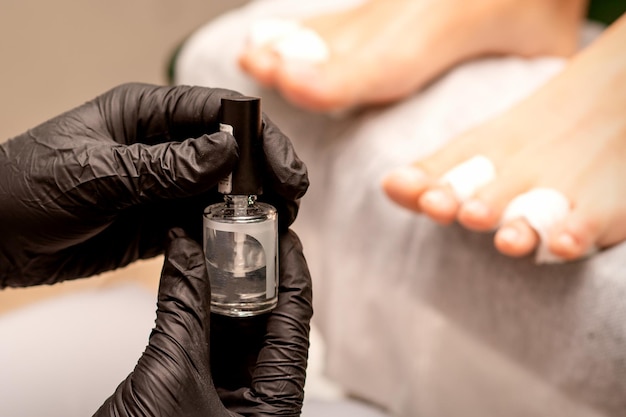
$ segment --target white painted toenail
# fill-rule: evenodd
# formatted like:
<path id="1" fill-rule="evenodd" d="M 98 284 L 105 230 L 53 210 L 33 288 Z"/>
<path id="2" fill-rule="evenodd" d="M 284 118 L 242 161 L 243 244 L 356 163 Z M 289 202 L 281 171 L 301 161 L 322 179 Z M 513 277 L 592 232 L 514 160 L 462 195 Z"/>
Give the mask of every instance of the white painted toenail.
<path id="1" fill-rule="evenodd" d="M 482 155 L 477 155 L 454 167 L 442 176 L 441 182 L 449 185 L 453 191 L 458 200 L 462 202 L 472 197 L 478 189 L 492 181 L 495 177 L 496 173 L 495 167 L 491 160 Z"/>
<path id="2" fill-rule="evenodd" d="M 501 222 L 506 223 L 516 219 L 523 218 L 536 231 L 540 238 L 540 242 L 536 251 L 535 259 L 537 263 L 557 263 L 565 261 L 548 250 L 548 236 L 552 230 L 556 225 L 564 220 L 570 211 L 570 204 L 567 198 L 560 192 L 554 189 L 548 188 L 534 188 L 527 192 L 519 195 L 510 202 L 506 208 L 502 217 Z"/>
<path id="3" fill-rule="evenodd" d="M 283 59 L 316 63 L 327 61 L 330 55 L 329 49 L 324 40 L 314 31 L 308 28 L 301 26 L 298 22 L 286 19 L 273 18 L 258 21 L 253 24 L 249 31 L 249 39 L 252 45 L 260 46 L 269 44 Z"/>

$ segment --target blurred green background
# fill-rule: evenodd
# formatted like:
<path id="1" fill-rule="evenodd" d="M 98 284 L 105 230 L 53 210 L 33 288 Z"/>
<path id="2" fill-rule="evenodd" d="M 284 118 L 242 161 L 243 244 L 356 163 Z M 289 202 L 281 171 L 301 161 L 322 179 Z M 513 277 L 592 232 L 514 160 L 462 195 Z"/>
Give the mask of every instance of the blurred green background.
<path id="1" fill-rule="evenodd" d="M 626 12 L 626 0 L 592 0 L 589 7 L 588 14 L 589 19 L 607 24 L 614 22 L 619 16 Z"/>

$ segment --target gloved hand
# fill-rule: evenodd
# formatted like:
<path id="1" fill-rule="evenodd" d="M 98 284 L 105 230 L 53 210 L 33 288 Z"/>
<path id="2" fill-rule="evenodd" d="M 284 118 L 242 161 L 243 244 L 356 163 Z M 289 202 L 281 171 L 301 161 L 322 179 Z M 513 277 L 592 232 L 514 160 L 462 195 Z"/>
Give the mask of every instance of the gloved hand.
<path id="1" fill-rule="evenodd" d="M 295 234 L 288 231 L 281 234 L 279 245 L 280 251 L 280 277 L 278 306 L 269 314 L 252 319 L 231 319 L 227 327 L 219 315 L 210 315 L 210 290 L 202 248 L 179 229 L 170 231 L 171 242 L 168 249 L 160 283 L 156 324 L 146 349 L 134 370 L 95 414 L 96 417 L 114 416 L 119 417 L 142 416 L 166 417 L 273 416 L 299 416 L 302 406 L 308 346 L 309 323 L 312 313 L 311 281 L 300 243 Z M 235 342 L 237 352 L 230 352 L 222 347 Z M 244 363 L 239 353 L 245 352 L 247 359 Z"/>
<path id="2" fill-rule="evenodd" d="M 0 145 L 0 288 L 27 286 L 88 276 L 125 265 L 137 259 L 152 257 L 162 252 L 165 232 L 173 226 L 183 226 L 186 230 L 202 232 L 202 211 L 207 205 L 223 199 L 213 190 L 217 181 L 230 172 L 237 157 L 237 146 L 233 136 L 218 131 L 218 114 L 221 97 L 239 94 L 228 90 L 197 87 L 161 87 L 139 84 L 128 84 L 116 88 L 79 107 L 42 124 Z M 263 145 L 266 156 L 264 194 L 261 198 L 278 208 L 280 229 L 285 231 L 297 213 L 297 202 L 308 186 L 306 168 L 296 155 L 290 142 L 270 120 L 264 116 Z"/>

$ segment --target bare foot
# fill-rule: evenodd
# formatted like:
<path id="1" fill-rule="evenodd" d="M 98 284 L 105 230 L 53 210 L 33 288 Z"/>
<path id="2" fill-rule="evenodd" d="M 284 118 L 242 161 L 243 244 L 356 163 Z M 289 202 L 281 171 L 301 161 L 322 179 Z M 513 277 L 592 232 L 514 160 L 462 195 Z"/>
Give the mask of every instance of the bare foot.
<path id="1" fill-rule="evenodd" d="M 524 256 L 535 250 L 540 242 L 537 234 L 523 218 L 514 218 L 500 225 L 502 214 L 513 198 L 534 188 L 550 188 L 558 191 L 570 201 L 569 213 L 548 230 L 546 238 L 547 248 L 556 256 L 569 260 L 581 258 L 593 247 L 607 247 L 626 240 L 626 56 L 622 46 L 626 44 L 626 16 L 623 16 L 594 43 L 574 58 L 564 70 L 533 95 L 499 117 L 457 139 L 433 155 L 387 176 L 383 186 L 389 197 L 399 204 L 416 211 L 420 211 L 444 224 L 456 220 L 469 229 L 484 231 L 496 229 L 495 244 L 498 250 L 509 256 Z M 453 167 L 479 153 L 494 162 L 496 178 L 482 187 L 469 200 L 459 201 L 447 185 L 442 185 L 439 178 Z"/>
<path id="2" fill-rule="evenodd" d="M 330 58 L 325 62 L 313 64 L 281 59 L 271 44 L 251 46 L 241 54 L 240 66 L 262 84 L 277 88 L 284 96 L 295 104 L 308 109 L 323 111 L 337 110 L 362 105 L 388 102 L 407 96 L 461 61 L 484 55 L 512 54 L 524 56 L 552 55 L 567 56 L 575 52 L 579 27 L 586 0 L 371 0 L 358 7 L 345 11 L 323 15 L 301 22 L 304 26 L 318 33 L 330 49 Z"/>

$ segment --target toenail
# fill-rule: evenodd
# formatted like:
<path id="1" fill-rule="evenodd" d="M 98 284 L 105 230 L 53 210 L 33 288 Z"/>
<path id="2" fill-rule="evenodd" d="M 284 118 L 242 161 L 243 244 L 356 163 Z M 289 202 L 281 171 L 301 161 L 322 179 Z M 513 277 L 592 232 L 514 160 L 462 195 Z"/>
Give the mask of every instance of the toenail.
<path id="1" fill-rule="evenodd" d="M 420 201 L 423 205 L 438 210 L 442 210 L 447 211 L 453 209 L 455 201 L 449 194 L 442 190 L 431 190 L 424 193 Z"/>
<path id="2" fill-rule="evenodd" d="M 272 55 L 270 51 L 262 51 L 257 53 L 253 57 L 253 61 L 257 68 L 264 70 L 270 69 L 275 66 L 276 62 L 276 57 Z"/>
<path id="3" fill-rule="evenodd" d="M 479 200 L 470 200 L 463 204 L 462 209 L 463 214 L 468 216 L 474 219 L 485 219 L 490 217 L 491 211 L 486 204 Z"/>
<path id="4" fill-rule="evenodd" d="M 422 184 L 426 176 L 423 171 L 415 167 L 409 166 L 404 166 L 396 169 L 392 171 L 384 178 L 383 182 L 386 184 L 393 183 L 398 186 L 403 187 L 408 187 L 413 188 Z"/>
<path id="5" fill-rule="evenodd" d="M 516 228 L 512 227 L 503 227 L 497 232 L 497 236 L 499 240 L 509 244 L 517 244 L 520 237 L 520 233 Z"/>
<path id="6" fill-rule="evenodd" d="M 556 240 L 556 244 L 562 249 L 570 253 L 579 252 L 580 248 L 578 243 L 571 234 L 567 233 L 560 233 Z"/>

